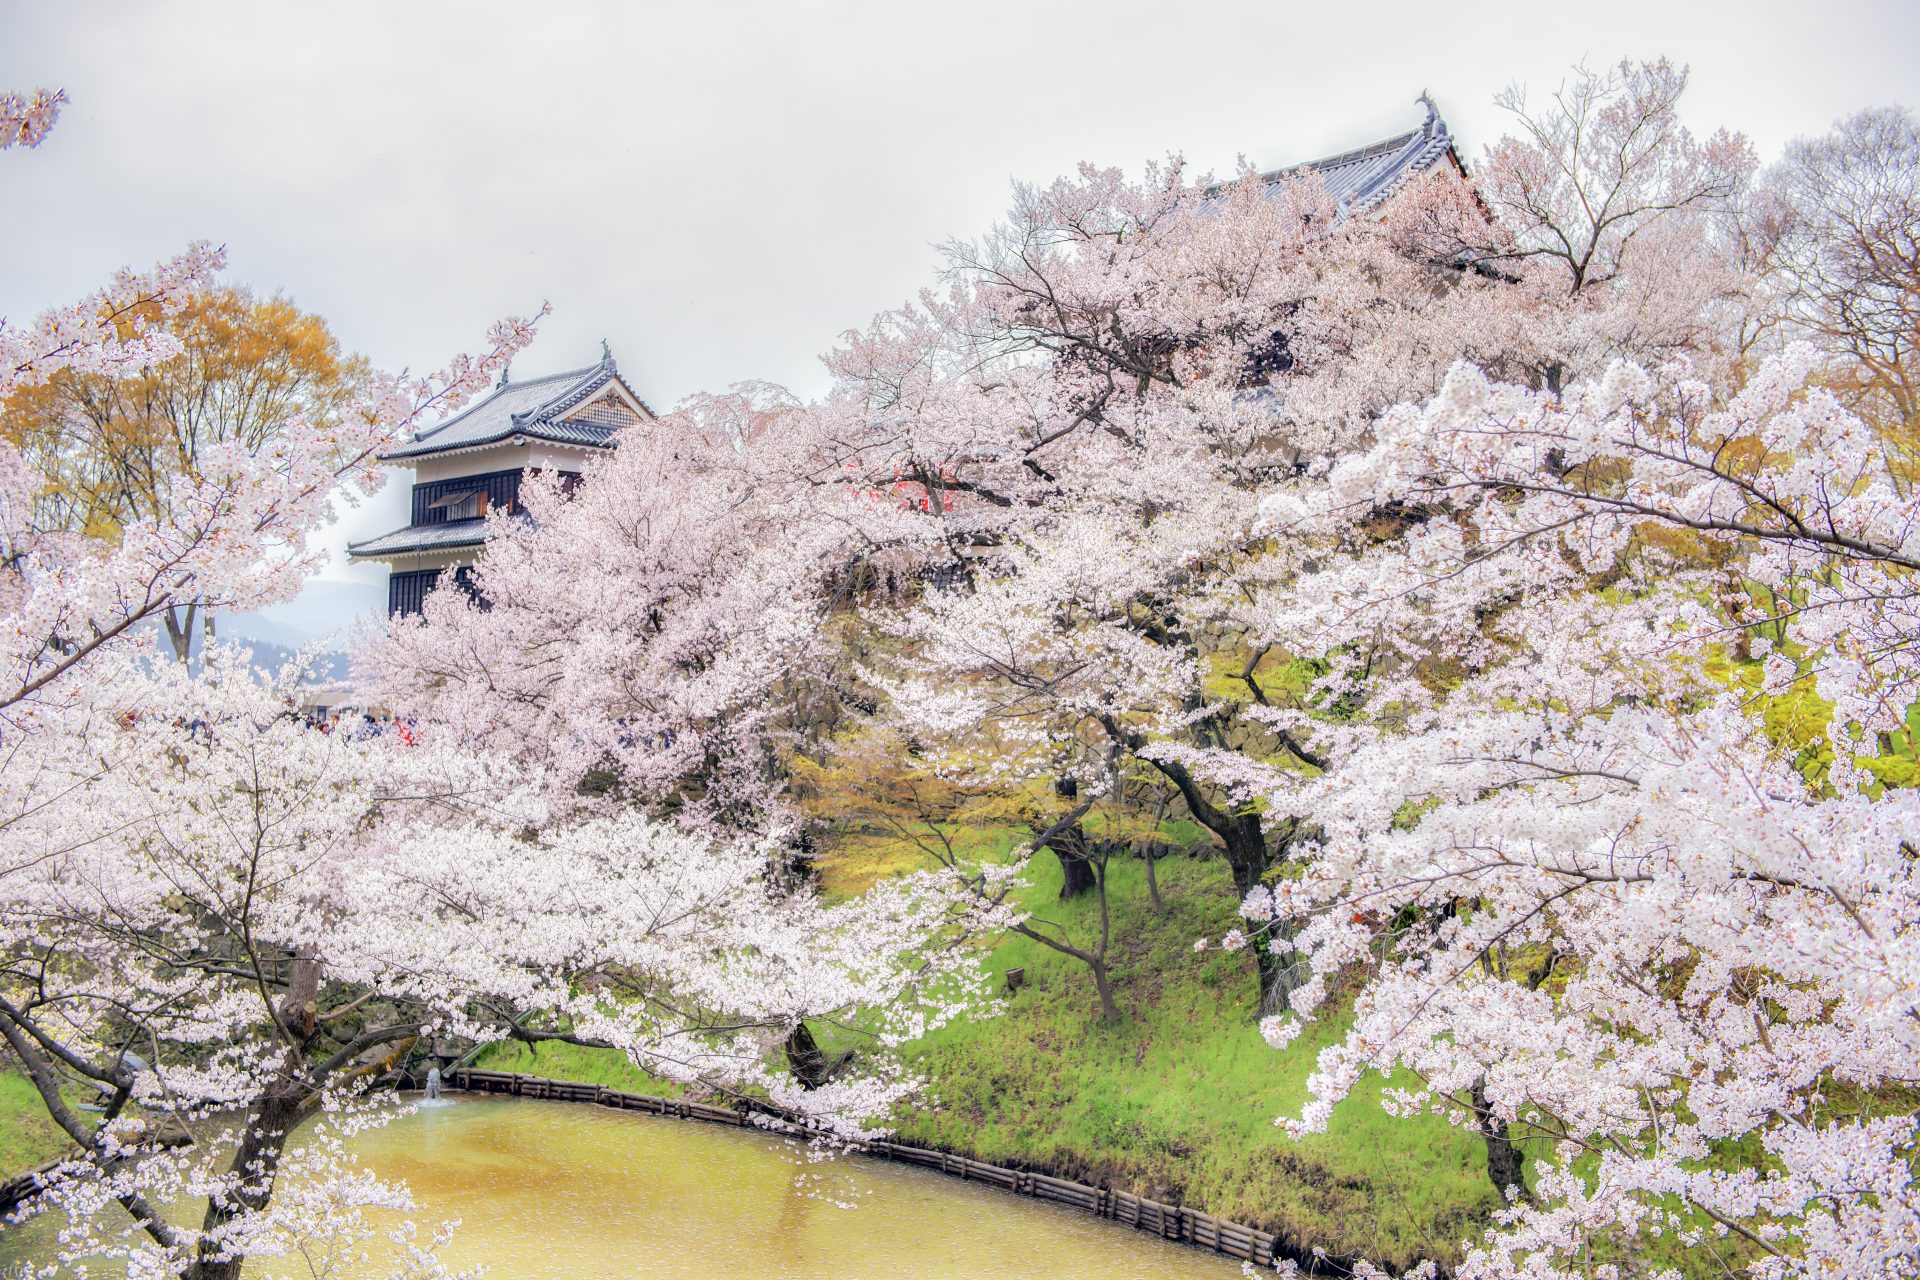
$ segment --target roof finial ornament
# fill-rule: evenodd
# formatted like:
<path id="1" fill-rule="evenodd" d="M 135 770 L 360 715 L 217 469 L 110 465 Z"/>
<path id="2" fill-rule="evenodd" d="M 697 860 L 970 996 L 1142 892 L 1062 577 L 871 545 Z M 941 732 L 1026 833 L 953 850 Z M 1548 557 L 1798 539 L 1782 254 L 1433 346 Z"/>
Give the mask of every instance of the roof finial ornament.
<path id="1" fill-rule="evenodd" d="M 496 389 L 503 389 L 509 384 L 510 366 L 511 363 L 509 359 L 501 365 L 499 376 L 496 385 Z"/>
<path id="2" fill-rule="evenodd" d="M 1416 101 L 1425 106 L 1427 113 L 1426 119 L 1423 125 L 1423 132 L 1431 136 L 1439 119 L 1439 115 L 1436 104 L 1429 91 L 1423 88 Z"/>
<path id="3" fill-rule="evenodd" d="M 609 344 L 607 340 L 603 336 L 602 343 L 602 354 L 601 365 L 611 367 L 614 363 Z"/>

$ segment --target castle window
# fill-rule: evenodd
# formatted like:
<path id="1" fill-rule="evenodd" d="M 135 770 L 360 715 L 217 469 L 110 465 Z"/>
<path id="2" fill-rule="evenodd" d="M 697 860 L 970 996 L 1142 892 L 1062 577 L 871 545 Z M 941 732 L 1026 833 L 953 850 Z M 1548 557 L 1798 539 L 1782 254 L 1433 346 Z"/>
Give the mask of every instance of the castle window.
<path id="1" fill-rule="evenodd" d="M 522 471 L 511 470 L 415 484 L 413 492 L 413 524 L 437 524 L 478 518 L 495 509 L 510 514 L 515 512 Z"/>

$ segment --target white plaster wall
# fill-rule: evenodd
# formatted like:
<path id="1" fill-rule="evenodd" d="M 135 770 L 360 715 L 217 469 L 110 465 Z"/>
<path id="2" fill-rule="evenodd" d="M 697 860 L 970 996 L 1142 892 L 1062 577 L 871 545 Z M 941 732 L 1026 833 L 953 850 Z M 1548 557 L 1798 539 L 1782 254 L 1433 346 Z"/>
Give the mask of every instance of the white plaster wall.
<path id="1" fill-rule="evenodd" d="M 513 469 L 536 468 L 579 471 L 595 451 L 557 446 L 542 441 L 519 445 L 506 443 L 448 456 L 421 458 L 415 466 L 413 483 L 425 483 Z"/>
<path id="2" fill-rule="evenodd" d="M 422 458 L 416 465 L 414 483 L 424 483 L 529 466 L 530 449 L 526 445 L 516 446 L 502 444 L 475 451 L 458 453 L 450 456 Z"/>

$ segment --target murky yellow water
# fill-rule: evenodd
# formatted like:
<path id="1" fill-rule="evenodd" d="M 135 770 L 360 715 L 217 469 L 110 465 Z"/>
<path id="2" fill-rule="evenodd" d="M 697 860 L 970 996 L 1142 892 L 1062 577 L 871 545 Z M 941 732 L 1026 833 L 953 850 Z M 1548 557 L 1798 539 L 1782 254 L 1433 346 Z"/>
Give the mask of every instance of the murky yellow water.
<path id="1" fill-rule="evenodd" d="M 353 1148 L 367 1167 L 411 1186 L 423 1223 L 458 1217 L 462 1226 L 441 1258 L 458 1267 L 484 1263 L 492 1280 L 712 1280 L 735 1276 L 766 1280 L 1028 1280 L 1220 1280 L 1240 1274 L 1237 1264 L 1081 1214 L 907 1166 L 854 1157 L 814 1164 L 796 1144 L 762 1133 L 611 1111 L 588 1105 L 463 1098 L 356 1138 Z M 51 1257 L 53 1221 L 38 1219 L 0 1232 L 0 1262 Z"/>

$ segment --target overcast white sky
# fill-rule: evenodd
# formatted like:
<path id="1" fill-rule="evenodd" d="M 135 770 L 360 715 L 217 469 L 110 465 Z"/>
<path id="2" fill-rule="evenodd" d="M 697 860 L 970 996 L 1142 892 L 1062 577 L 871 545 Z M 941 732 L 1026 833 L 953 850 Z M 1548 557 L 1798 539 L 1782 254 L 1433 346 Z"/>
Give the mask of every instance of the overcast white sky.
<path id="1" fill-rule="evenodd" d="M 1822 3 L 1293 3 L 912 4 L 368 3 L 0 3 L 0 87 L 65 86 L 73 102 L 41 150 L 0 155 L 0 313 L 20 319 L 91 288 L 116 265 L 153 262 L 198 237 L 228 245 L 231 277 L 323 313 L 345 344 L 387 367 L 428 368 L 475 344 L 491 319 L 550 301 L 555 311 L 516 368 L 526 374 L 590 362 L 607 337 L 632 384 L 659 409 L 690 392 L 763 377 L 812 393 L 824 385 L 816 357 L 835 337 L 928 282 L 941 239 L 983 231 L 1004 208 L 1010 179 L 1051 179 L 1082 159 L 1131 166 L 1176 150 L 1200 167 L 1228 171 L 1242 153 L 1263 168 L 1364 144 L 1419 123 L 1418 92 L 1431 90 L 1470 163 L 1505 127 L 1491 96 L 1510 81 L 1550 90 L 1571 63 L 1666 54 L 1694 70 L 1685 115 L 1700 134 L 1722 124 L 1745 131 L 1764 155 L 1862 105 L 1920 102 L 1920 2 L 1827 0 Z M 404 523 L 402 488 L 347 518 L 337 543 Z M 327 577 L 373 584 L 385 575 L 340 560 Z"/>

